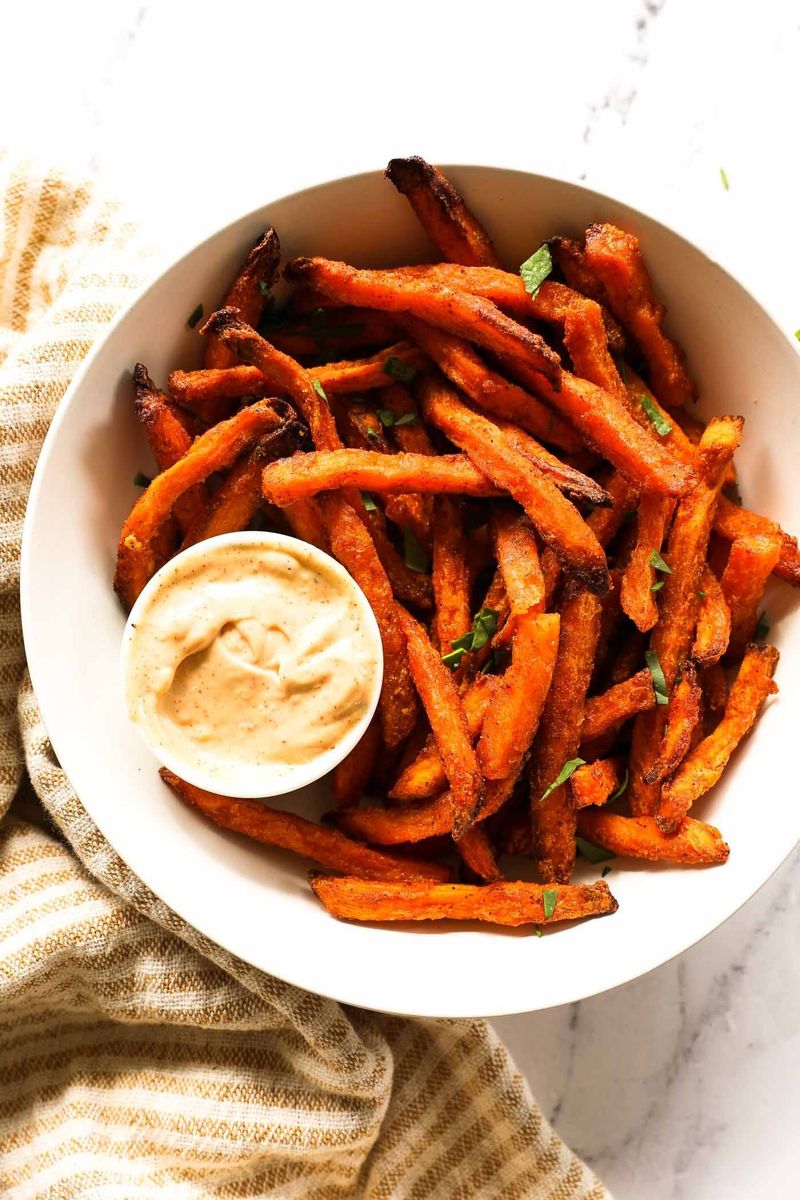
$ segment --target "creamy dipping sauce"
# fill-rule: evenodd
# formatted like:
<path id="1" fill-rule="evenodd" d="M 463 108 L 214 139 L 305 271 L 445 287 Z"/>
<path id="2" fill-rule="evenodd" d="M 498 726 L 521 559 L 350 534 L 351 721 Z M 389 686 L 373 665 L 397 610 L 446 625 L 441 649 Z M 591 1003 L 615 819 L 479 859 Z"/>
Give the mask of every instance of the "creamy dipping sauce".
<path id="1" fill-rule="evenodd" d="M 210 788 L 235 795 L 275 793 L 259 779 L 284 779 L 296 769 L 328 755 L 374 711 L 381 666 L 377 628 L 362 594 L 342 568 L 327 556 L 295 539 L 266 534 L 241 534 L 212 539 L 173 559 L 144 591 L 129 620 L 124 651 L 125 692 L 129 715 L 167 765 L 198 783 L 201 774 Z"/>

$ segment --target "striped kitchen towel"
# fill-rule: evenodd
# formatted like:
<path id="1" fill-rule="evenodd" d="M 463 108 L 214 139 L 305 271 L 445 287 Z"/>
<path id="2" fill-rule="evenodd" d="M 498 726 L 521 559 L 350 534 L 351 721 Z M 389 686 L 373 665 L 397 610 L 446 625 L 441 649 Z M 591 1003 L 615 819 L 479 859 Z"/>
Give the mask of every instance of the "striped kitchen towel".
<path id="1" fill-rule="evenodd" d="M 607 1200 L 608 1193 L 549 1127 L 491 1027 L 480 1021 L 413 1021 L 351 1009 L 291 987 L 238 961 L 181 920 L 134 876 L 94 826 L 55 759 L 26 674 L 18 611 L 18 563 L 26 498 L 43 434 L 76 368 L 113 314 L 137 289 L 147 260 L 137 236 L 115 205 L 101 203 L 84 187 L 0 158 L 0 522 L 0 1191 L 9 1200 L 132 1200 L 273 1197 L 283 1200 L 489 1198 L 544 1200 Z"/>

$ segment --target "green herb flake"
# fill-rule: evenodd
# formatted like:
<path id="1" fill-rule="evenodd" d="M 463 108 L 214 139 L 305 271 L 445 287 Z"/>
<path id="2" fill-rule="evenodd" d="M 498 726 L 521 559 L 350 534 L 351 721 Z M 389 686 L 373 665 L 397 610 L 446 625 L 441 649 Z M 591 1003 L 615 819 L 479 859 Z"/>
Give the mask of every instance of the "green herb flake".
<path id="1" fill-rule="evenodd" d="M 697 593 L 698 598 L 703 599 L 707 598 L 707 592 L 703 590 L 699 590 Z"/>
<path id="2" fill-rule="evenodd" d="M 138 472 L 134 478 L 133 481 L 134 486 L 141 488 L 147 488 L 152 481 L 148 476 L 141 472 Z"/>
<path id="3" fill-rule="evenodd" d="M 377 443 L 380 442 L 380 437 L 377 431 L 373 429 L 367 429 L 366 434 L 369 439 Z"/>
<path id="4" fill-rule="evenodd" d="M 463 648 L 459 648 L 442 655 L 442 662 L 451 669 L 454 670 L 460 666 L 462 658 L 466 652 Z"/>
<path id="5" fill-rule="evenodd" d="M 601 874 L 601 878 L 605 878 L 609 874 L 611 873 L 612 869 L 610 866 L 607 865 L 603 867 Z"/>
<path id="6" fill-rule="evenodd" d="M 486 662 L 481 670 L 481 674 L 486 675 L 497 674 L 503 671 L 506 667 L 510 659 L 510 650 L 506 647 L 499 647 L 491 650 Z"/>
<path id="7" fill-rule="evenodd" d="M 320 399 L 328 405 L 328 399 L 324 389 L 320 381 L 316 378 L 312 380 L 312 385 L 313 389 Z"/>
<path id="8" fill-rule="evenodd" d="M 620 785 L 616 790 L 609 798 L 608 803 L 611 803 L 621 797 L 627 789 L 629 780 L 629 772 L 627 767 L 625 770 L 623 779 Z"/>
<path id="9" fill-rule="evenodd" d="M 532 298 L 535 298 L 542 283 L 551 273 L 553 267 L 551 253 L 547 243 L 543 243 L 519 268 L 519 273 L 523 280 L 526 290 Z"/>
<path id="10" fill-rule="evenodd" d="M 555 888 L 545 888 L 542 893 L 543 907 L 545 920 L 551 920 L 555 911 L 557 899 L 557 892 Z"/>
<path id="11" fill-rule="evenodd" d="M 796 330 L 794 335 L 797 340 L 800 341 L 800 329 Z"/>
<path id="12" fill-rule="evenodd" d="M 650 589 L 651 592 L 657 592 L 661 590 L 664 586 L 664 581 L 660 580 L 653 583 Z"/>
<path id="13" fill-rule="evenodd" d="M 668 574 L 672 574 L 672 570 L 658 551 L 654 549 L 648 561 L 648 565 L 660 572 Z"/>
<path id="14" fill-rule="evenodd" d="M 769 634 L 771 626 L 768 618 L 765 612 L 761 612 L 754 632 L 754 638 L 756 642 L 764 642 Z"/>
<path id="15" fill-rule="evenodd" d="M 556 778 L 547 788 L 539 799 L 540 803 L 544 801 L 551 793 L 566 782 L 572 775 L 578 767 L 585 765 L 585 761 L 581 758 L 577 757 L 566 762 Z"/>
<path id="16" fill-rule="evenodd" d="M 669 702 L 668 692 L 664 673 L 657 655 L 654 651 L 650 650 L 645 652 L 645 662 L 651 674 L 657 705 L 667 705 Z"/>
<path id="17" fill-rule="evenodd" d="M 428 558 L 423 548 L 409 526 L 404 526 L 404 556 L 405 562 L 409 569 L 419 573 L 425 573 L 428 568 Z"/>
<path id="18" fill-rule="evenodd" d="M 267 297 L 270 293 L 270 285 L 267 280 L 263 279 L 259 281 L 259 292 L 262 297 Z"/>
<path id="19" fill-rule="evenodd" d="M 723 186 L 726 191 L 730 190 L 730 184 L 725 168 L 721 167 L 719 168 L 720 178 Z"/>
<path id="20" fill-rule="evenodd" d="M 615 858 L 615 854 L 587 840 L 580 836 L 575 837 L 576 848 L 580 854 L 590 862 L 597 864 Z"/>
<path id="21" fill-rule="evenodd" d="M 668 435 L 672 430 L 672 426 L 666 419 L 662 413 L 648 395 L 645 394 L 640 397 L 640 404 L 657 433 L 663 437 Z"/>
<path id="22" fill-rule="evenodd" d="M 406 383 L 412 382 L 417 373 L 416 369 L 395 356 L 389 356 L 386 361 L 383 367 L 383 373 L 395 380 Z"/>
<path id="23" fill-rule="evenodd" d="M 397 428 L 404 426 L 414 425 L 418 423 L 418 418 L 417 414 L 413 412 L 409 412 L 402 415 L 394 420 L 394 427 Z"/>
<path id="24" fill-rule="evenodd" d="M 535 936 L 539 938 L 543 937 L 543 932 L 540 926 L 536 925 L 534 928 L 533 932 Z"/>
<path id="25" fill-rule="evenodd" d="M 362 501 L 367 512 L 372 512 L 377 511 L 377 506 L 371 495 L 367 492 L 362 491 L 361 494 Z"/>
<path id="26" fill-rule="evenodd" d="M 458 667 L 465 653 L 483 648 L 491 639 L 497 630 L 498 611 L 487 608 L 483 608 L 475 615 L 471 629 L 459 638 L 451 642 L 451 652 L 442 656 L 444 663 L 453 668 Z"/>
<path id="27" fill-rule="evenodd" d="M 187 324 L 190 328 L 194 328 L 202 318 L 204 311 L 202 303 L 199 303 L 187 319 Z"/>
<path id="28" fill-rule="evenodd" d="M 375 412 L 382 426 L 387 429 L 392 427 L 395 423 L 395 414 L 391 409 L 379 408 L 375 410 Z"/>

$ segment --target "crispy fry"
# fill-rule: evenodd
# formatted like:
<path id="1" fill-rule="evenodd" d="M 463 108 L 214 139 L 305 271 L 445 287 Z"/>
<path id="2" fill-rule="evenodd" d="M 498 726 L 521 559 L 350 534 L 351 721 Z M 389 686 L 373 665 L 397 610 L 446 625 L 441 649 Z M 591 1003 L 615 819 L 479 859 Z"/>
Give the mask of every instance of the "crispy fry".
<path id="1" fill-rule="evenodd" d="M 405 802 L 435 797 L 447 787 L 447 777 L 435 739 L 431 733 L 422 748 L 412 761 L 406 764 L 388 794 L 390 799 Z M 499 679 L 494 676 L 478 674 L 460 693 L 471 742 L 475 742 L 480 732 L 487 712 L 498 687 Z"/>
<path id="2" fill-rule="evenodd" d="M 466 832 L 457 843 L 458 852 L 466 866 L 475 874 L 488 883 L 493 883 L 505 878 L 497 864 L 493 848 L 485 826 L 481 825 L 475 825 Z"/>
<path id="3" fill-rule="evenodd" d="M 281 254 L 279 239 L 274 229 L 268 228 L 252 249 L 245 263 L 226 294 L 222 306 L 236 310 L 239 317 L 246 325 L 257 326 L 261 319 L 266 305 L 266 297 L 278 274 Z M 236 354 L 226 347 L 212 334 L 206 341 L 204 355 L 204 367 L 217 369 L 231 366 L 237 361 Z"/>
<path id="4" fill-rule="evenodd" d="M 723 417 L 709 422 L 697 451 L 698 483 L 688 497 L 677 506 L 664 555 L 673 572 L 665 577 L 665 585 L 661 593 L 660 618 L 651 635 L 650 649 L 656 656 L 663 672 L 668 693 L 674 683 L 680 663 L 687 658 L 697 622 L 700 584 L 717 498 L 724 479 L 725 469 L 740 441 L 743 423 L 741 418 Z M 654 763 L 666 723 L 665 705 L 638 717 L 634 725 L 630 765 L 629 801 L 635 816 L 655 813 L 658 803 L 659 784 L 646 784 L 645 776 Z"/>
<path id="5" fill-rule="evenodd" d="M 754 636 L 766 584 L 779 559 L 782 544 L 776 532 L 768 535 L 758 535 L 734 540 L 731 546 L 728 560 L 720 581 L 722 592 L 730 614 L 731 628 L 728 652 L 730 657 L 737 658 L 743 654 L 747 644 Z"/>
<path id="6" fill-rule="evenodd" d="M 206 404 L 225 400 L 232 401 L 248 398 L 263 398 L 270 390 L 270 384 L 257 368 L 243 365 L 224 368 L 205 368 L 191 371 L 177 370 L 171 372 L 168 379 L 169 392 L 174 400 L 188 409 L 201 411 Z"/>
<path id="7" fill-rule="evenodd" d="M 586 701 L 581 729 L 581 736 L 586 742 L 601 737 L 632 716 L 652 709 L 656 703 L 650 671 L 645 668 L 629 678 L 611 687 L 605 692 Z"/>
<path id="8" fill-rule="evenodd" d="M 167 470 L 186 454 L 192 444 L 193 439 L 168 397 L 157 389 L 143 364 L 136 363 L 133 373 L 137 415 L 146 435 L 153 455 L 160 471 Z M 203 484 L 197 484 L 185 492 L 174 504 L 174 517 L 181 532 L 185 533 L 204 511 L 207 503 L 206 491 Z"/>
<path id="9" fill-rule="evenodd" d="M 157 476 L 137 501 L 123 526 L 118 546 L 114 586 L 123 604 L 129 609 L 158 566 L 156 551 L 158 535 L 169 517 L 177 500 L 191 487 L 203 481 L 213 472 L 225 469 L 259 437 L 279 426 L 284 418 L 280 402 L 263 400 L 245 409 L 237 415 L 215 426 L 196 439 L 188 452 L 170 468 Z"/>
<path id="10" fill-rule="evenodd" d="M 794 586 L 800 586 L 800 552 L 796 538 L 784 532 L 775 522 L 737 506 L 724 496 L 720 496 L 714 519 L 714 531 L 729 541 L 744 537 L 760 535 L 769 536 L 777 532 L 781 543 L 780 556 L 774 571 L 775 575 Z"/>
<path id="11" fill-rule="evenodd" d="M 436 454 L 436 450 L 431 441 L 428 433 L 420 419 L 417 404 L 404 384 L 397 383 L 381 389 L 379 396 L 381 406 L 390 410 L 396 419 L 391 429 L 391 437 L 402 452 L 432 456 Z M 411 416 L 416 419 L 412 422 L 398 425 L 398 420 Z"/>
<path id="12" fill-rule="evenodd" d="M 293 535 L 301 540 L 307 541 L 330 554 L 330 542 L 320 507 L 314 499 L 305 499 L 283 507 L 283 512 Z"/>
<path id="13" fill-rule="evenodd" d="M 270 330 L 270 342 L 279 349 L 295 358 L 309 357 L 320 358 L 340 357 L 343 351 L 384 344 L 397 339 L 397 324 L 384 313 L 351 307 L 331 308 L 319 307 L 309 314 L 293 321 L 288 321 Z"/>
<path id="14" fill-rule="evenodd" d="M 367 785 L 374 769 L 382 743 L 380 721 L 374 716 L 362 738 L 343 760 L 334 769 L 332 775 L 332 788 L 335 804 L 340 808 L 346 808 L 357 802 Z"/>
<path id="15" fill-rule="evenodd" d="M 509 618 L 503 628 L 501 640 L 505 642 L 513 636 L 520 618 L 529 611 L 543 612 L 546 606 L 545 581 L 533 528 L 523 514 L 517 513 L 508 505 L 495 505 L 492 509 L 490 526 L 493 548 L 502 577 L 510 607 Z"/>
<path id="16" fill-rule="evenodd" d="M 511 421 L 530 433 L 569 452 L 578 452 L 582 445 L 579 434 L 558 414 L 536 397 L 489 368 L 466 340 L 445 332 L 406 314 L 400 320 L 401 326 L 428 357 L 433 359 L 451 382 L 481 408 L 493 415 Z"/>
<path id="17" fill-rule="evenodd" d="M 626 519 L 630 517 L 637 502 L 637 492 L 622 474 L 616 471 L 612 471 L 604 486 L 612 500 L 611 505 L 594 511 L 587 517 L 587 522 L 602 547 L 607 547 L 619 531 Z"/>
<path id="18" fill-rule="evenodd" d="M 754 725 L 768 696 L 777 692 L 777 686 L 772 679 L 779 657 L 777 649 L 767 645 L 751 645 L 747 649 L 736 679 L 732 686 L 722 721 L 712 733 L 700 743 L 684 761 L 674 776 L 663 788 L 657 818 L 659 827 L 668 831 L 676 827 L 695 801 L 718 781 L 733 752 Z"/>
<path id="19" fill-rule="evenodd" d="M 718 662 L 727 649 L 730 640 L 731 626 L 731 615 L 720 582 L 707 563 L 703 568 L 700 580 L 700 600 L 694 644 L 692 650 L 692 656 L 699 667 L 706 667 Z"/>
<path id="20" fill-rule="evenodd" d="M 624 333 L 608 308 L 608 299 L 601 281 L 589 266 L 583 246 L 575 240 L 557 236 L 549 239 L 549 246 L 552 258 L 571 288 L 599 304 L 602 311 L 610 350 L 617 354 L 623 354 L 626 348 L 626 341 Z"/>
<path id="21" fill-rule="evenodd" d="M 384 740 L 389 749 L 399 745 L 414 728 L 418 709 L 409 671 L 405 640 L 389 581 L 377 555 L 374 545 L 361 519 L 343 496 L 338 493 L 327 493 L 319 499 L 327 528 L 333 554 L 351 574 L 367 597 L 380 629 L 384 659 L 384 673 L 379 710 Z"/>
<path id="22" fill-rule="evenodd" d="M 555 895 L 551 916 L 545 917 L 545 889 L 538 883 L 488 883 L 486 887 L 476 887 L 468 883 L 425 884 L 417 883 L 373 883 L 357 878 L 313 874 L 308 881 L 330 913 L 343 920 L 484 920 L 494 925 L 540 925 L 586 917 L 600 917 L 619 908 L 606 882 L 561 884 L 550 889 Z"/>
<path id="23" fill-rule="evenodd" d="M 625 375 L 629 410 L 637 421 L 648 433 L 650 437 L 655 439 L 668 448 L 676 459 L 687 465 L 693 464 L 695 456 L 695 444 L 689 438 L 676 418 L 675 410 L 667 410 L 660 403 L 650 388 L 631 366 L 625 364 Z M 663 421 L 670 427 L 667 433 L 657 433 L 645 406 L 645 401 L 649 402 L 647 406 Z"/>
<path id="24" fill-rule="evenodd" d="M 727 704 L 729 692 L 727 677 L 724 669 L 718 662 L 704 668 L 701 673 L 701 682 L 706 708 L 710 713 L 722 712 Z"/>
<path id="25" fill-rule="evenodd" d="M 599 508 L 609 508 L 613 503 L 613 497 L 596 480 L 557 458 L 516 425 L 501 418 L 495 416 L 492 421 L 502 433 L 506 444 L 523 455 L 556 485 L 563 494 L 574 501 L 583 501 Z"/>
<path id="26" fill-rule="evenodd" d="M 555 902 L 550 918 L 545 916 L 544 888 L 540 885 L 523 882 L 497 882 L 483 886 L 463 885 L 375 884 L 356 878 L 333 877 L 314 874 L 310 878 L 312 888 L 329 912 L 341 919 L 362 921 L 475 920 L 510 926 L 550 923 L 612 913 L 619 907 L 603 879 L 589 885 L 554 886 Z"/>
<path id="27" fill-rule="evenodd" d="M 567 882 L 571 876 L 575 855 L 575 816 L 566 786 L 562 784 L 546 794 L 567 762 L 576 756 L 580 739 L 583 713 L 599 633 L 600 601 L 589 592 L 570 588 L 562 601 L 559 646 L 553 678 L 555 682 L 547 697 L 533 751 L 530 778 L 530 797 L 535 859 L 541 876 L 546 881 Z"/>
<path id="28" fill-rule="evenodd" d="M 469 577 L 466 559 L 466 541 L 461 508 L 458 501 L 451 496 L 441 495 L 435 499 L 432 579 L 436 610 L 435 627 L 439 647 L 443 654 L 450 650 L 451 643 L 461 637 L 471 626 Z"/>
<path id="29" fill-rule="evenodd" d="M 497 259 L 490 237 L 467 207 L 462 197 L 449 181 L 434 167 L 418 156 L 405 159 L 391 159 L 386 170 L 386 176 L 400 193 L 406 197 L 432 243 L 444 259 L 455 263 L 495 265 Z"/>
<path id="30" fill-rule="evenodd" d="M 655 761 L 644 774 L 645 783 L 661 783 L 677 770 L 690 748 L 692 737 L 701 721 L 702 712 L 701 708 L 702 696 L 695 666 L 690 659 L 682 665 L 681 675 L 672 692 L 668 706 L 666 724 Z"/>
<path id="31" fill-rule="evenodd" d="M 407 640 L 408 658 L 412 677 L 438 746 L 450 787 L 451 802 L 453 807 L 453 836 L 457 841 L 474 822 L 484 799 L 484 786 L 460 698 L 451 674 L 430 642 L 424 630 L 404 609 L 398 608 L 400 623 Z"/>
<path id="32" fill-rule="evenodd" d="M 338 831 L 312 822 L 291 812 L 270 808 L 259 800 L 229 798 L 209 792 L 186 782 L 164 767 L 158 771 L 164 781 L 184 803 L 199 810 L 217 826 L 242 834 L 264 844 L 279 847 L 311 859 L 326 868 L 372 879 L 407 880 L 418 878 L 440 880 L 449 878 L 449 870 L 439 864 L 388 854 L 353 841 Z"/>
<path id="33" fill-rule="evenodd" d="M 366 512 L 362 506 L 358 514 L 364 522 L 370 533 L 379 560 L 385 572 L 395 597 L 403 602 L 428 611 L 433 607 L 433 593 L 430 575 L 412 569 L 395 548 L 388 534 L 383 514 L 378 510 Z"/>
<path id="34" fill-rule="evenodd" d="M 655 392 L 667 407 L 678 407 L 696 399 L 696 389 L 687 372 L 681 350 L 662 330 L 664 309 L 655 298 L 650 280 L 642 259 L 637 238 L 609 224 L 596 224 L 586 231 L 586 258 L 589 266 L 602 282 L 613 313 L 638 345 L 648 364 Z"/>
<path id="35" fill-rule="evenodd" d="M 526 511 L 543 540 L 555 552 L 563 569 L 584 583 L 590 590 L 601 593 L 608 588 L 608 573 L 604 554 L 598 542 L 575 508 L 563 498 L 553 483 L 528 459 L 512 446 L 495 424 L 467 408 L 446 384 L 426 378 L 420 386 L 423 409 L 426 419 L 440 429 L 486 471 L 495 484 L 508 491 Z"/>
<path id="36" fill-rule="evenodd" d="M 573 774 L 569 783 L 573 808 L 579 809 L 591 806 L 599 807 L 605 804 L 623 783 L 623 768 L 620 758 L 602 758 L 577 769 Z"/>
<path id="37" fill-rule="evenodd" d="M 405 493 L 411 491 L 423 493 L 448 493 L 477 496 L 497 496 L 499 490 L 464 454 L 434 456 L 400 453 L 387 457 L 379 452 L 342 449 L 308 453 L 297 459 L 285 459 L 270 465 L 264 471 L 262 484 L 265 497 L 274 503 L 283 506 L 296 500 L 339 488 L 356 488 L 381 495 Z"/>
<path id="38" fill-rule="evenodd" d="M 379 271 L 359 270 L 347 264 L 321 258 L 300 258 L 287 264 L 285 275 L 295 282 L 311 282 L 333 300 L 393 312 L 406 312 L 446 331 L 473 341 L 494 353 L 511 355 L 546 377 L 557 387 L 561 371 L 559 359 L 543 339 L 504 314 L 492 303 L 472 294 L 459 293 L 438 284 L 397 271 Z"/>
<path id="39" fill-rule="evenodd" d="M 657 591 L 653 591 L 653 584 L 661 581 L 662 576 L 657 575 L 652 563 L 653 552 L 660 552 L 674 507 L 674 502 L 668 498 L 646 494 L 641 497 L 637 509 L 636 542 L 622 577 L 620 595 L 622 609 L 642 633 L 653 628 L 658 618 Z"/>
<path id="40" fill-rule="evenodd" d="M 581 836 L 619 856 L 687 865 L 705 865 L 725 862 L 729 855 L 729 848 L 716 828 L 703 822 L 686 817 L 672 834 L 665 834 L 658 827 L 655 818 L 646 816 L 625 817 L 602 809 L 584 809 L 578 815 L 578 831 Z"/>
<path id="41" fill-rule="evenodd" d="M 485 778 L 499 780 L 518 773 L 533 741 L 552 681 L 559 645 L 559 614 L 539 614 L 531 609 L 519 618 L 512 645 L 512 660 L 501 679 L 492 703 L 485 717 L 477 752 L 478 760 Z"/>

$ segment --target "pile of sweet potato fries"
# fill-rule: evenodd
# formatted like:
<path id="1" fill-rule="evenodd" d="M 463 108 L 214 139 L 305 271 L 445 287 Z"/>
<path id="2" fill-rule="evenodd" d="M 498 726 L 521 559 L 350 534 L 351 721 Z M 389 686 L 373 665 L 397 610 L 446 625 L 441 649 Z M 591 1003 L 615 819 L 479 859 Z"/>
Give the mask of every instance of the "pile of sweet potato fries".
<path id="1" fill-rule="evenodd" d="M 420 158 L 391 161 L 386 176 L 411 205 L 437 253 L 435 263 L 371 271 L 323 258 L 297 258 L 282 269 L 293 290 L 280 309 L 269 298 L 280 272 L 280 247 L 273 228 L 255 246 L 218 310 L 204 323 L 204 368 L 173 372 L 163 393 L 140 364 L 134 374 L 136 405 L 159 471 L 133 507 L 120 537 L 115 586 L 128 608 L 155 571 L 179 549 L 220 533 L 258 526 L 288 531 L 334 554 L 364 590 L 380 626 L 386 667 L 378 713 L 365 737 L 333 774 L 336 809 L 321 825 L 257 802 L 214 796 L 161 771 L 177 795 L 219 825 L 310 858 L 331 873 L 311 875 L 311 886 L 332 914 L 355 920 L 465 919 L 534 926 L 615 911 L 607 883 L 571 884 L 577 851 L 594 863 L 616 855 L 692 865 L 724 862 L 729 850 L 717 829 L 689 815 L 692 804 L 714 785 L 771 693 L 778 652 L 757 633 L 763 591 L 771 574 L 800 585 L 797 540 L 730 498 L 744 421 L 733 415 L 702 423 L 690 409 L 697 395 L 681 351 L 669 337 L 635 237 L 609 224 L 592 225 L 581 240 L 553 236 L 515 272 L 498 263 L 491 239 L 448 180 Z M 506 879 L 499 854 L 531 856 L 540 883 Z"/>

